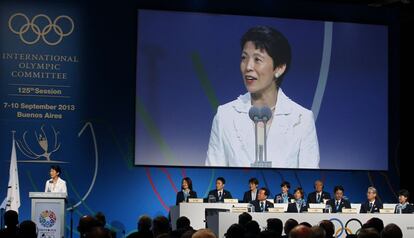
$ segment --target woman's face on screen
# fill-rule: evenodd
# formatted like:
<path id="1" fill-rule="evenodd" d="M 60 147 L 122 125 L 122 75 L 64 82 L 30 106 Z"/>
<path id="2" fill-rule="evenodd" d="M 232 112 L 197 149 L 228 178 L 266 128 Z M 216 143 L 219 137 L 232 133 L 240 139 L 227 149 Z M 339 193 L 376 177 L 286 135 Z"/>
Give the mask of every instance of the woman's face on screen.
<path id="1" fill-rule="evenodd" d="M 249 41 L 245 43 L 242 54 L 240 67 L 243 78 L 244 83 L 248 92 L 253 93 L 262 93 L 271 88 L 271 87 L 275 87 L 275 79 L 274 79 L 277 68 L 274 70 L 273 64 L 273 60 L 264 49 L 257 49 L 253 42 Z"/>
<path id="2" fill-rule="evenodd" d="M 186 180 L 183 180 L 182 183 L 182 188 L 184 189 L 188 189 L 189 188 L 188 183 Z"/>

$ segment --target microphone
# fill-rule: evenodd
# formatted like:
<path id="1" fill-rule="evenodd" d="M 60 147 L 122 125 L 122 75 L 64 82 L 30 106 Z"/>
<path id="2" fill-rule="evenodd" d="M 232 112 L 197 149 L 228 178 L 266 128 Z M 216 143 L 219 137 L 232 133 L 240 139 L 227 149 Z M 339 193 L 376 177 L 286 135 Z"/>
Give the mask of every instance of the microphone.
<path id="1" fill-rule="evenodd" d="M 50 183 L 52 184 L 53 183 L 53 179 L 50 179 L 49 182 Z"/>
<path id="2" fill-rule="evenodd" d="M 267 155 L 266 142 L 267 138 L 266 133 L 266 124 L 272 117 L 272 111 L 268 106 L 260 107 L 252 106 L 249 111 L 249 115 L 250 119 L 254 122 L 255 126 L 255 162 L 251 163 L 251 167 L 271 167 L 271 161 L 267 161 Z M 259 126 L 259 122 L 262 126 Z"/>

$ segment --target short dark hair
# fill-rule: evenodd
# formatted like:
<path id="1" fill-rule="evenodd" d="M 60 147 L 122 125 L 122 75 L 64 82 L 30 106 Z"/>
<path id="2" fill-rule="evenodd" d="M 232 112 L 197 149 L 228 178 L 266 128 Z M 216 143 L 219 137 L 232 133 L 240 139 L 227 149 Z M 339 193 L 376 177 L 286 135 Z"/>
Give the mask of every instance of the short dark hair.
<path id="1" fill-rule="evenodd" d="M 344 190 L 343 186 L 339 185 L 338 185 L 334 187 L 334 193 L 336 193 L 336 191 L 341 190 L 343 193 L 344 191 Z"/>
<path id="2" fill-rule="evenodd" d="M 138 221 L 137 226 L 138 230 L 142 231 L 140 230 L 150 231 L 152 224 L 152 220 L 149 216 L 145 215 L 144 215 L 140 217 Z"/>
<path id="3" fill-rule="evenodd" d="M 246 212 L 244 212 L 240 214 L 238 218 L 238 224 L 242 225 L 244 227 L 248 222 L 252 220 L 252 216 L 248 213 Z"/>
<path id="4" fill-rule="evenodd" d="M 403 237 L 402 230 L 401 231 L 400 227 L 393 223 L 391 223 L 384 227 L 384 228 L 381 233 L 381 238 L 401 238 Z"/>
<path id="5" fill-rule="evenodd" d="M 61 169 L 59 165 L 52 165 L 50 168 L 54 170 L 58 173 L 59 173 L 60 176 L 61 172 Z"/>
<path id="6" fill-rule="evenodd" d="M 252 183 L 258 185 L 259 183 L 258 179 L 254 177 L 253 177 L 249 179 L 249 183 Z"/>
<path id="7" fill-rule="evenodd" d="M 16 211 L 12 210 L 9 210 L 4 213 L 4 221 L 6 226 L 9 227 L 14 227 L 18 224 L 19 224 L 18 218 L 18 214 Z"/>
<path id="8" fill-rule="evenodd" d="M 95 219 L 97 220 L 100 225 L 100 226 L 104 227 L 106 224 L 106 218 L 103 212 L 97 212 L 95 215 Z"/>
<path id="9" fill-rule="evenodd" d="M 280 187 L 284 187 L 285 185 L 289 190 L 290 188 L 291 187 L 289 182 L 287 181 L 283 181 L 280 186 Z"/>
<path id="10" fill-rule="evenodd" d="M 266 187 L 262 187 L 258 190 L 261 191 L 259 190 L 263 190 L 266 196 L 269 196 L 269 191 Z"/>
<path id="11" fill-rule="evenodd" d="M 298 225 L 298 222 L 294 219 L 291 218 L 291 219 L 286 220 L 284 226 L 284 231 L 286 235 L 289 235 L 289 233 L 294 227 Z"/>
<path id="12" fill-rule="evenodd" d="M 401 189 L 400 191 L 399 189 L 398 195 L 401 196 L 405 196 L 408 200 L 410 193 L 409 195 L 409 191 L 405 189 Z"/>
<path id="13" fill-rule="evenodd" d="M 281 236 L 283 229 L 283 224 L 281 220 L 277 218 L 271 218 L 267 219 L 267 230 L 275 232 L 278 236 Z"/>
<path id="14" fill-rule="evenodd" d="M 183 216 L 179 217 L 176 221 L 176 228 L 179 229 L 188 229 L 190 226 L 190 221 L 186 216 Z"/>
<path id="15" fill-rule="evenodd" d="M 294 191 L 295 194 L 298 190 L 301 194 L 303 199 L 304 195 L 304 191 L 302 187 L 297 187 Z"/>
<path id="16" fill-rule="evenodd" d="M 250 41 L 254 43 L 256 49 L 265 50 L 270 57 L 272 58 L 273 62 L 273 67 L 274 69 L 279 66 L 286 65 L 285 71 L 276 81 L 276 85 L 279 87 L 281 84 L 283 79 L 283 75 L 287 72 L 290 66 L 291 60 L 291 47 L 286 37 L 282 33 L 275 29 L 271 27 L 267 26 L 256 26 L 249 29 L 244 34 L 241 39 L 241 48 L 242 51 L 246 43 Z"/>
<path id="17" fill-rule="evenodd" d="M 191 178 L 187 177 L 185 177 L 181 180 L 183 181 L 181 182 L 186 181 L 188 185 L 188 187 L 192 192 L 193 189 L 192 182 Z M 181 188 L 183 189 L 182 185 Z"/>
<path id="18" fill-rule="evenodd" d="M 319 227 L 323 228 L 324 229 L 326 233 L 326 237 L 331 237 L 333 236 L 335 232 L 335 228 L 333 223 L 331 221 L 327 220 L 323 220 L 319 223 Z"/>
<path id="19" fill-rule="evenodd" d="M 225 183 L 225 179 L 223 177 L 219 177 L 215 180 L 217 181 L 220 180 L 224 185 Z"/>

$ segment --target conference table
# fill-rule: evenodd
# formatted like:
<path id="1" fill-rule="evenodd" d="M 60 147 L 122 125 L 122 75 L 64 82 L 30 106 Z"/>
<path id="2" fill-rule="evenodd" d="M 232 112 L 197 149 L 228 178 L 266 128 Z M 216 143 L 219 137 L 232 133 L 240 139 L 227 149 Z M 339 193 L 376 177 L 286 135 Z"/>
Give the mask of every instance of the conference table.
<path id="1" fill-rule="evenodd" d="M 293 218 L 299 222 L 307 222 L 312 225 L 316 225 L 322 220 L 331 220 L 335 226 L 337 237 L 342 238 L 346 237 L 347 233 L 356 233 L 366 221 L 373 217 L 377 217 L 383 220 L 384 224 L 395 223 L 400 227 L 403 233 L 404 237 L 414 237 L 414 214 L 385 214 L 381 213 L 371 214 L 356 214 L 334 213 L 274 213 L 266 212 L 264 213 L 256 212 L 251 213 L 254 220 L 258 222 L 262 230 L 266 228 L 267 219 L 272 218 L 279 218 L 284 224 L 287 219 Z M 170 207 L 170 214 L 173 229 L 176 229 L 176 220 L 181 216 L 186 216 L 191 221 L 191 226 L 195 229 L 205 228 L 207 219 L 209 220 L 208 227 L 220 238 L 222 238 L 229 227 L 233 224 L 238 222 L 238 217 L 241 213 L 233 212 L 229 212 L 235 207 L 247 207 L 248 203 L 180 203 L 179 205 Z M 210 214 L 211 216 L 206 217 L 206 210 L 217 210 L 218 212 Z"/>

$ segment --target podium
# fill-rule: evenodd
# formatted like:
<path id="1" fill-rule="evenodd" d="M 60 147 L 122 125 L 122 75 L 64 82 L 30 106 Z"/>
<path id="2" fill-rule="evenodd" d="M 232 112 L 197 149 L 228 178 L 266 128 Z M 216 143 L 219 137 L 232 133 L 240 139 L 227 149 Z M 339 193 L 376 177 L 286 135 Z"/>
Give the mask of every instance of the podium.
<path id="1" fill-rule="evenodd" d="M 38 230 L 38 238 L 50 237 L 57 238 L 63 238 L 65 230 L 65 202 L 67 195 L 66 193 L 56 193 L 34 192 L 30 192 L 29 196 L 31 200 L 31 220 L 36 223 Z"/>

